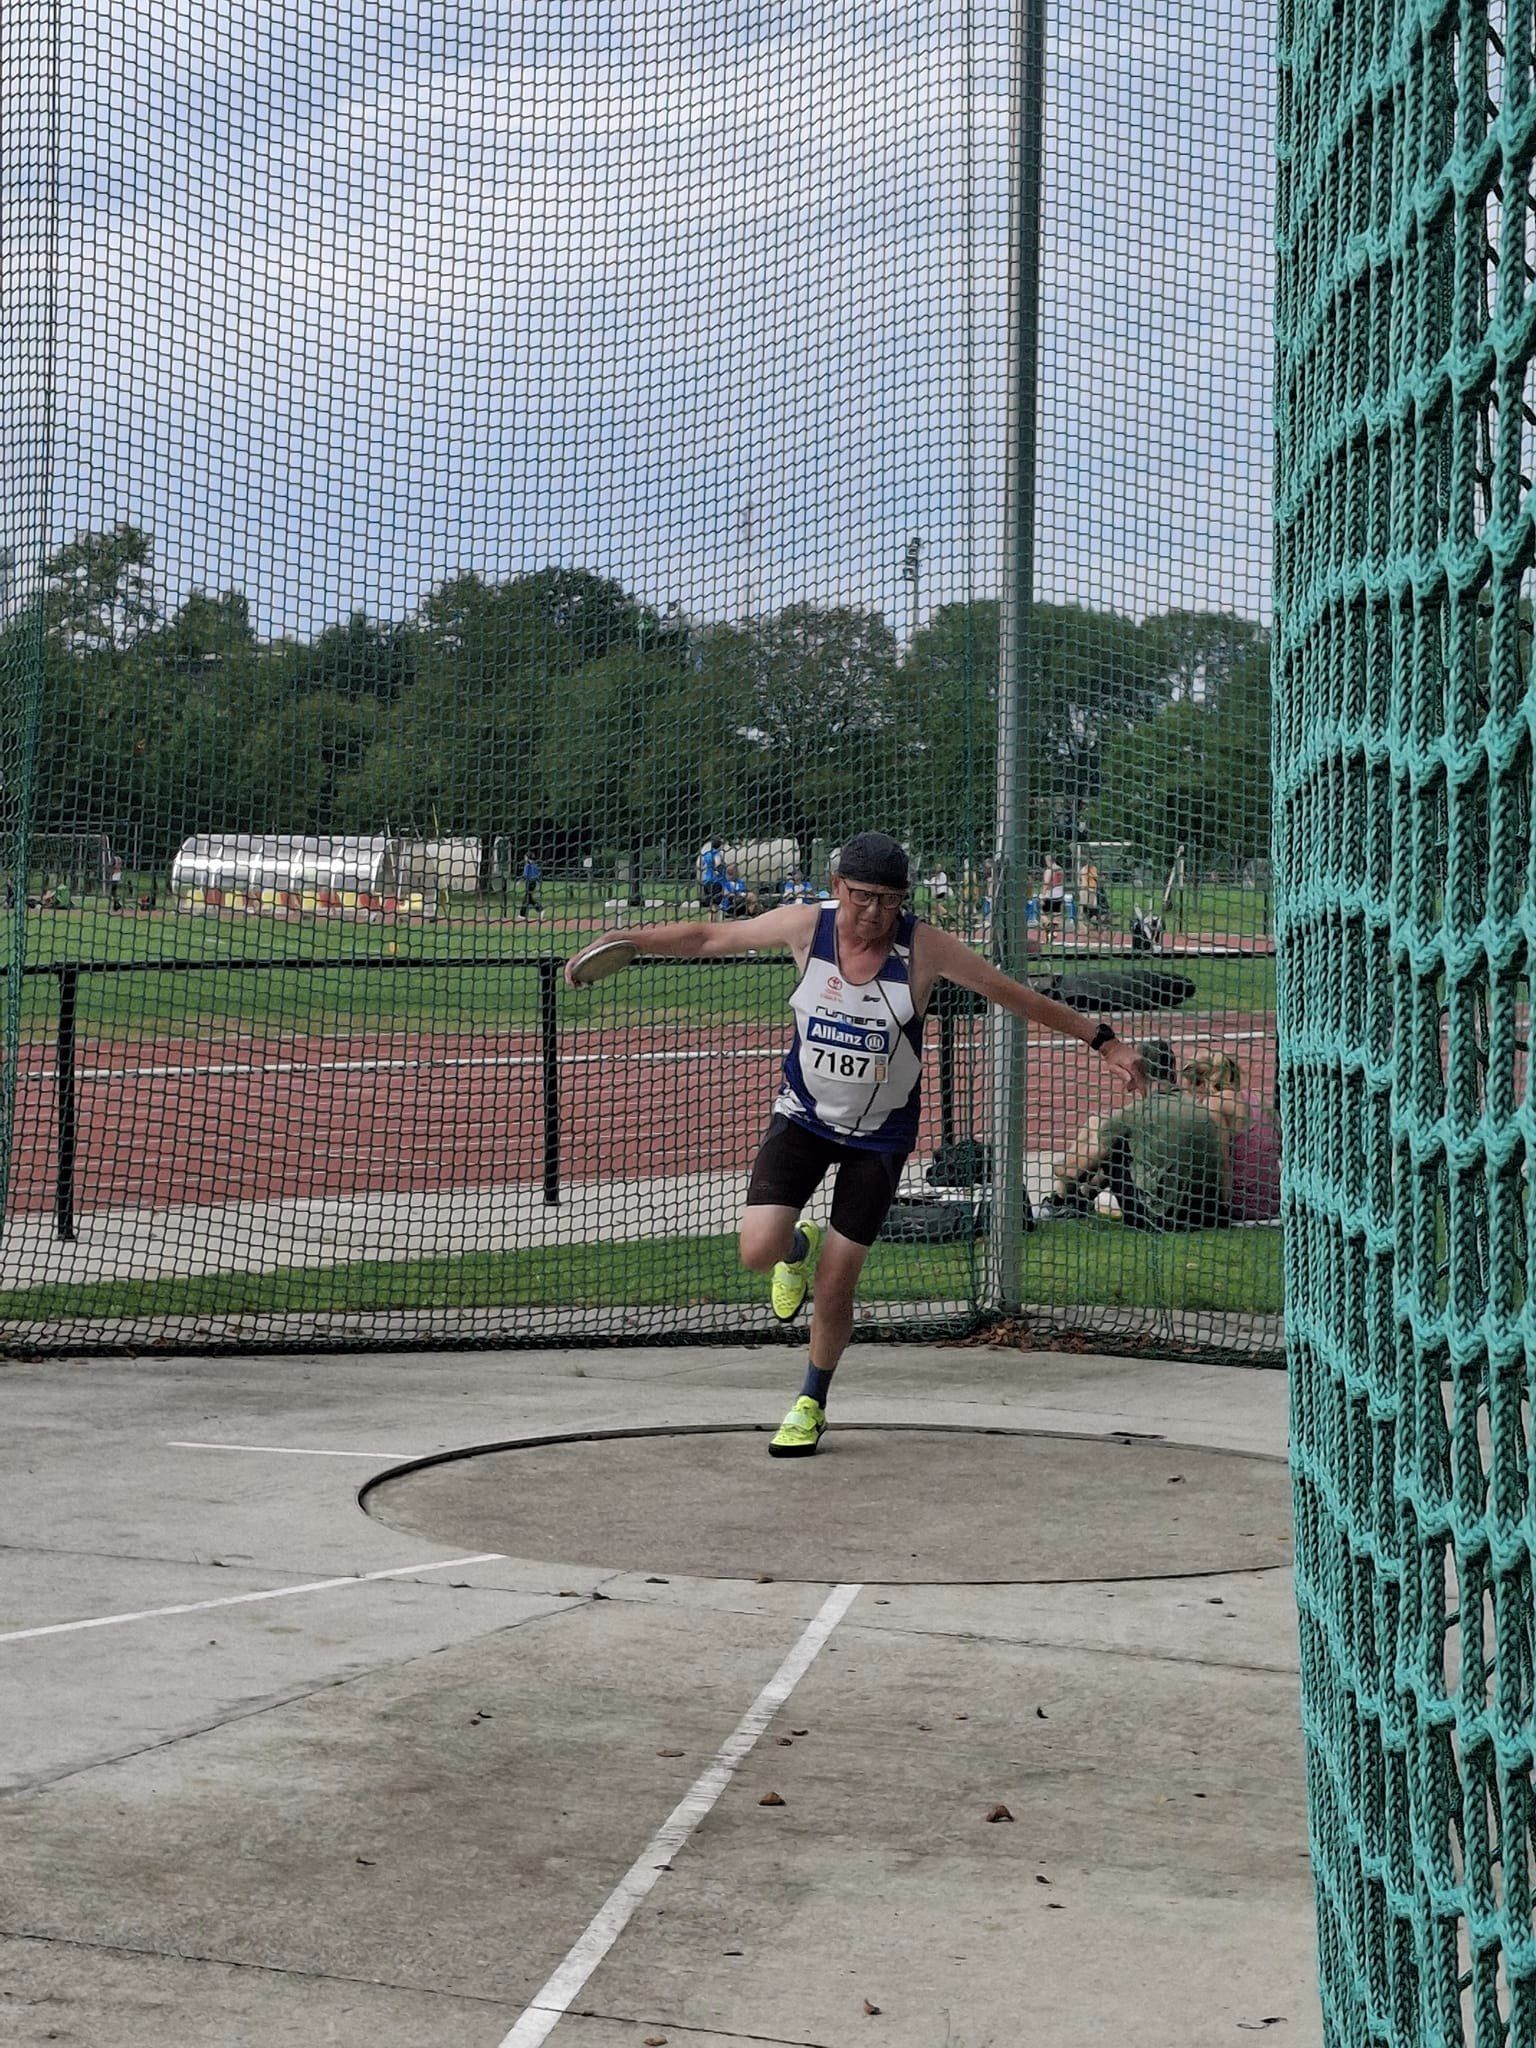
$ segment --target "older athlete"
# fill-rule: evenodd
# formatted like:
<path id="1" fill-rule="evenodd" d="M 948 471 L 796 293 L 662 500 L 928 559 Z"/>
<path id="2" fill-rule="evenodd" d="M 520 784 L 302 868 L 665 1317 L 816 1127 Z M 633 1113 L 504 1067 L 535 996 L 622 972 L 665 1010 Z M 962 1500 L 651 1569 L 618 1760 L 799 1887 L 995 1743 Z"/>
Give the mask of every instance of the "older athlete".
<path id="1" fill-rule="evenodd" d="M 721 957 L 780 947 L 792 952 L 800 974 L 790 1001 L 796 1027 L 768 1125 L 752 1169 L 740 1231 L 740 1257 L 754 1271 L 770 1274 L 773 1311 L 786 1322 L 798 1313 L 816 1276 L 808 1368 L 802 1390 L 768 1448 L 773 1456 L 809 1456 L 826 1430 L 829 1385 L 852 1331 L 855 1291 L 869 1250 L 881 1230 L 918 1133 L 923 1027 L 934 984 L 945 978 L 1030 1021 L 1085 1043 L 1137 1095 L 1147 1088 L 1141 1059 L 1104 1023 L 1095 1024 L 1002 973 L 952 934 L 918 919 L 905 906 L 910 880 L 906 852 L 884 833 L 867 831 L 842 847 L 829 904 L 784 905 L 732 924 L 680 923 L 604 935 L 635 940 L 648 955 L 675 958 Z M 829 1171 L 836 1172 L 829 1224 L 824 1232 L 801 1211 Z"/>

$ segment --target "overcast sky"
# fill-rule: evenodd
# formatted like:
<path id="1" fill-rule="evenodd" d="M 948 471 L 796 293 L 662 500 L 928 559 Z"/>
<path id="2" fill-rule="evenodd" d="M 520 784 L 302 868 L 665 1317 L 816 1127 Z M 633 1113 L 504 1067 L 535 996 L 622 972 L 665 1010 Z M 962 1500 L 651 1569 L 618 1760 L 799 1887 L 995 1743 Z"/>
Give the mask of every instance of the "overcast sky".
<path id="1" fill-rule="evenodd" d="M 497 577 L 555 560 L 617 577 L 644 599 L 714 619 L 806 599 L 877 605 L 904 622 L 903 549 L 923 537 L 922 606 L 997 590 L 1004 388 L 1008 16 L 981 0 L 735 7 L 718 0 L 616 0 L 604 7 L 289 0 L 64 0 L 63 167 L 51 538 L 130 519 L 153 532 L 162 602 L 173 608 L 193 584 L 245 589 L 262 634 L 307 634 L 355 609 L 402 619 L 440 578 L 469 567 Z M 1040 469 L 1040 595 L 1144 614 L 1178 604 L 1268 616 L 1269 87 L 1268 44 L 1242 0 L 1078 0 L 1055 8 L 1049 55 Z M 8 482 L 37 457 L 13 404 Z M 24 306 L 6 344 L 40 331 Z"/>

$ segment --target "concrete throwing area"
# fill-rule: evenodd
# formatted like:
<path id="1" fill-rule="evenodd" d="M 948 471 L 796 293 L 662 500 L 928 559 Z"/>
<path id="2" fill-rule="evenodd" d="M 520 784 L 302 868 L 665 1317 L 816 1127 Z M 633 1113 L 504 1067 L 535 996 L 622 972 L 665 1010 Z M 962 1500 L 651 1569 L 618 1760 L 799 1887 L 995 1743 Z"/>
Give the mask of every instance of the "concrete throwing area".
<path id="1" fill-rule="evenodd" d="M 1011 1585 L 1164 1578 L 1283 1566 L 1289 1553 L 1290 1485 L 1284 1465 L 1220 1452 L 1123 1435 L 1110 1439 L 971 1427 L 857 1423 L 842 1427 L 815 1458 L 783 1462 L 762 1456 L 768 1425 L 603 1433 L 480 1448 L 380 1477 L 362 1496 L 368 1511 L 405 1533 L 517 1555 L 539 1544 L 568 1559 L 596 1565 L 619 1554 L 640 1567 L 700 1577 L 901 1584 Z M 836 1482 L 829 1485 L 825 1466 L 836 1453 Z M 1041 1526 L 1051 1529 L 1050 1549 L 1042 1555 Z"/>
<path id="2" fill-rule="evenodd" d="M 1290 2048 L 1319 2041 L 1286 1527 L 1284 1376 L 1201 1365 L 934 1347 L 861 1347 L 845 1362 L 823 1451 L 796 1465 L 762 1455 L 797 1372 L 783 1350 L 673 1349 L 0 1363 L 7 1428 L 0 1451 L 0 2040 L 165 2048 L 477 2048 L 897 2044 L 902 2048 L 1071 2048 L 1097 2040 L 1189 2048 L 1265 2034 Z M 402 1475 L 358 1498 L 371 1479 L 419 1459 L 475 1445 L 507 1448 Z"/>

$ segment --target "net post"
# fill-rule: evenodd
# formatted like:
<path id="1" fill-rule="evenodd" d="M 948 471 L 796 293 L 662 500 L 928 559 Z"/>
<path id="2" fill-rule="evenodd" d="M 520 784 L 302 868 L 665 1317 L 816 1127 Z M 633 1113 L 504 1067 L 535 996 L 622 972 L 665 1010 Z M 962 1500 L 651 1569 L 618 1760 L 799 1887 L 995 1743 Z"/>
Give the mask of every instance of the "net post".
<path id="1" fill-rule="evenodd" d="M 538 962 L 541 1041 L 542 1119 L 543 1127 L 543 1198 L 546 1204 L 555 1205 L 560 1201 L 560 1100 L 558 1055 L 557 997 L 559 962 L 548 959 Z"/>
<path id="2" fill-rule="evenodd" d="M 1014 0 L 1010 181 L 1008 383 L 1004 541 L 999 629 L 996 831 L 992 893 L 992 950 L 999 969 L 1018 980 L 1026 965 L 1026 878 L 1024 870 L 1024 752 L 1021 729 L 1029 675 L 1035 541 L 1036 448 L 1046 0 Z M 1024 1140 L 1027 1035 L 1024 1020 L 1006 1012 L 995 1016 L 992 1057 L 993 1126 L 992 1261 L 997 1308 L 1014 1313 L 1021 1306 L 1025 1191 Z"/>
<path id="3" fill-rule="evenodd" d="M 955 1144 L 954 1088 L 955 1032 L 953 1011 L 950 1002 L 941 1000 L 938 1005 L 938 1073 L 941 1143 L 946 1149 Z M 941 990 L 948 986 L 940 983 Z"/>
<path id="4" fill-rule="evenodd" d="M 75 1067 L 76 1024 L 79 969 L 76 963 L 62 963 L 58 968 L 59 1001 L 56 1040 L 57 1149 L 55 1204 L 55 1236 L 62 1241 L 75 1240 L 75 1170 L 77 1134 Z"/>

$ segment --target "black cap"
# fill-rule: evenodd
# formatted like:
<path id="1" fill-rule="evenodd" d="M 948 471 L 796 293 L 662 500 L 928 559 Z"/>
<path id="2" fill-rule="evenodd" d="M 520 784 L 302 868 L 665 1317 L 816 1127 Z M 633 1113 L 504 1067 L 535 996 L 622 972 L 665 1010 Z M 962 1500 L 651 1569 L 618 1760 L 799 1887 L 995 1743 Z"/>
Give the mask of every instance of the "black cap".
<path id="1" fill-rule="evenodd" d="M 864 832 L 856 835 L 843 844 L 837 863 L 837 872 L 845 881 L 904 890 L 910 885 L 907 852 L 895 839 L 881 832 Z"/>
<path id="2" fill-rule="evenodd" d="M 1169 1041 L 1160 1037 L 1141 1042 L 1137 1048 L 1150 1081 L 1157 1083 L 1171 1082 L 1175 1078 L 1176 1064 L 1174 1051 Z"/>

